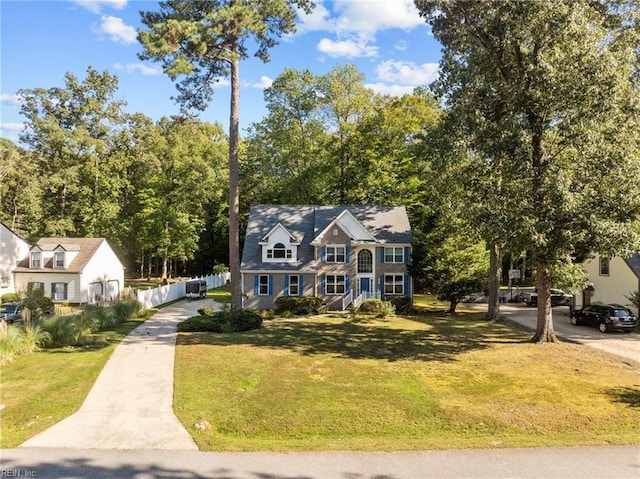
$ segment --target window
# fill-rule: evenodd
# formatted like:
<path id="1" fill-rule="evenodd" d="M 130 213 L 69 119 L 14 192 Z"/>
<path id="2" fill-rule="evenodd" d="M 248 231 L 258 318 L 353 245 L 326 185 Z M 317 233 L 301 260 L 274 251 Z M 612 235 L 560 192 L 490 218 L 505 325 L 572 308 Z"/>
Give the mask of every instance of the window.
<path id="1" fill-rule="evenodd" d="M 373 254 L 368 250 L 362 250 L 358 252 L 358 256 L 357 273 L 373 273 Z"/>
<path id="2" fill-rule="evenodd" d="M 292 275 L 290 276 L 289 277 L 288 290 L 288 294 L 291 296 L 298 296 L 300 293 L 300 277 L 297 275 Z"/>
<path id="3" fill-rule="evenodd" d="M 385 275 L 384 280 L 384 291 L 385 295 L 404 295 L 404 275 Z"/>
<path id="4" fill-rule="evenodd" d="M 258 295 L 269 295 L 269 276 L 267 275 L 260 275 L 259 278 L 258 291 Z"/>
<path id="5" fill-rule="evenodd" d="M 41 253 L 39 252 L 32 252 L 31 255 L 31 268 L 41 268 Z"/>
<path id="6" fill-rule="evenodd" d="M 331 295 L 341 295 L 345 293 L 345 275 L 326 275 L 326 294 Z"/>
<path id="7" fill-rule="evenodd" d="M 67 300 L 67 283 L 52 283 L 52 295 L 51 295 L 53 300 Z"/>
<path id="8" fill-rule="evenodd" d="M 404 247 L 384 247 L 384 263 L 404 263 Z"/>
<path id="9" fill-rule="evenodd" d="M 267 249 L 267 259 L 292 259 L 292 250 L 286 248 L 283 243 L 278 243 L 274 245 L 273 249 Z"/>
<path id="10" fill-rule="evenodd" d="M 345 263 L 345 246 L 326 246 L 326 263 Z"/>
<path id="11" fill-rule="evenodd" d="M 44 283 L 38 282 L 29 282 L 27 285 L 27 290 L 29 293 L 35 290 L 41 289 L 39 290 L 44 290 Z"/>
<path id="12" fill-rule="evenodd" d="M 609 276 L 610 267 L 609 262 L 609 258 L 605 258 L 601 257 L 599 261 L 599 275 L 602 276 Z"/>
<path id="13" fill-rule="evenodd" d="M 54 255 L 54 268 L 57 269 L 64 269 L 65 265 L 64 258 L 65 260 L 64 253 L 65 252 L 55 252 Z"/>

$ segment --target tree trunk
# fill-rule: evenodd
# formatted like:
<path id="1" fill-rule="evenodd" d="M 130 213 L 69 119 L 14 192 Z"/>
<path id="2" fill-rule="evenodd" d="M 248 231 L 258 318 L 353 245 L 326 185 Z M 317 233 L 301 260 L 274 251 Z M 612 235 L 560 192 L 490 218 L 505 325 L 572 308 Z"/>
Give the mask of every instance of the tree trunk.
<path id="1" fill-rule="evenodd" d="M 489 290 L 489 298 L 488 309 L 486 317 L 487 320 L 496 321 L 500 319 L 500 296 L 499 292 L 501 275 L 501 254 L 499 246 L 492 244 L 490 251 L 490 267 Z"/>
<path id="2" fill-rule="evenodd" d="M 452 314 L 455 313 L 457 306 L 457 304 L 460 302 L 457 300 L 452 299 L 451 301 L 450 299 L 450 306 L 446 313 L 448 313 Z"/>
<path id="3" fill-rule="evenodd" d="M 239 175 L 238 152 L 239 122 L 239 60 L 235 59 L 231 62 L 231 88 L 230 111 L 229 140 L 229 259 L 231 290 L 231 304 L 234 309 L 242 309 L 242 304 L 240 274 L 239 226 Z"/>
<path id="4" fill-rule="evenodd" d="M 548 267 L 544 261 L 539 260 L 535 262 L 537 274 L 536 278 L 537 298 L 537 325 L 536 332 L 531 342 L 539 343 L 558 342 L 553 327 L 553 318 L 552 314 L 550 290 L 551 286 L 551 273 Z"/>

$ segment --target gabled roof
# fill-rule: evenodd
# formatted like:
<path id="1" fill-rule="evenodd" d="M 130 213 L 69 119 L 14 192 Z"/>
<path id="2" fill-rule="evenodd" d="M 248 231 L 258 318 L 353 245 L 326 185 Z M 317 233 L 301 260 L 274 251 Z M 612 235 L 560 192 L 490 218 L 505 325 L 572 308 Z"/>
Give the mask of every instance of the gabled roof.
<path id="1" fill-rule="evenodd" d="M 625 261 L 631 270 L 636 276 L 636 277 L 640 278 L 640 254 L 636 253 L 634 253 L 630 258 L 626 259 L 625 260 Z"/>
<path id="2" fill-rule="evenodd" d="M 290 243 L 295 244 L 299 244 L 299 241 L 297 237 L 291 232 L 280 222 L 278 222 L 278 224 L 273 227 L 262 239 L 262 243 L 267 243 L 269 240 L 269 238 L 276 230 L 281 229 L 288 235 L 290 239 Z"/>
<path id="3" fill-rule="evenodd" d="M 382 244 L 400 244 L 407 245 L 412 243 L 412 232 L 406 211 L 403 206 L 325 206 L 303 205 L 253 205 L 250 210 L 241 263 L 241 270 L 258 270 L 264 267 L 282 270 L 299 270 L 310 264 L 314 258 L 314 249 L 311 243 L 321 234 L 342 218 L 342 226 L 349 223 L 352 235 L 373 237 L 376 242 Z M 263 265 L 260 244 L 263 240 L 279 223 L 300 242 L 296 263 L 282 263 Z M 356 227 L 353 219 L 368 233 L 366 235 Z M 353 238 L 357 241 L 362 238 Z"/>
<path id="4" fill-rule="evenodd" d="M 312 245 L 320 244 L 322 238 L 329 230 L 335 226 L 339 226 L 342 231 L 349 236 L 351 240 L 354 240 L 370 242 L 377 242 L 376 236 L 375 238 L 362 223 L 350 213 L 348 209 L 344 209 L 329 225 L 316 235 L 314 239 L 311 243 Z"/>
<path id="5" fill-rule="evenodd" d="M 42 251 L 53 251 L 60 247 L 64 248 L 67 251 L 77 251 L 78 253 L 73 260 L 63 271 L 70 273 L 77 273 L 81 272 L 100 246 L 106 241 L 104 238 L 41 238 L 31 249 L 38 248 Z M 29 268 L 30 262 L 29 255 L 18 264 L 14 272 L 31 272 L 36 271 L 41 272 L 54 271 L 58 273 L 63 272 L 59 269 L 54 269 L 51 261 L 42 268 L 35 270 Z"/>

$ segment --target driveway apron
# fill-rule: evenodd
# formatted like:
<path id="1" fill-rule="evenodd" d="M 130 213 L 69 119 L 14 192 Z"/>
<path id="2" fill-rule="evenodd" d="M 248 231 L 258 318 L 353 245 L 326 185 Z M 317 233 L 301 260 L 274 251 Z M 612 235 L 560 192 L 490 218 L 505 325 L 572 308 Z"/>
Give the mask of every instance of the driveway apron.
<path id="1" fill-rule="evenodd" d="M 74 414 L 23 443 L 20 447 L 45 447 L 86 449 L 197 450 L 197 446 L 173 413 L 173 391 L 174 357 L 178 322 L 197 314 L 197 309 L 206 305 L 219 309 L 213 301 L 208 300 L 184 301 L 164 308 L 134 330 L 117 346 L 80 409 Z"/>

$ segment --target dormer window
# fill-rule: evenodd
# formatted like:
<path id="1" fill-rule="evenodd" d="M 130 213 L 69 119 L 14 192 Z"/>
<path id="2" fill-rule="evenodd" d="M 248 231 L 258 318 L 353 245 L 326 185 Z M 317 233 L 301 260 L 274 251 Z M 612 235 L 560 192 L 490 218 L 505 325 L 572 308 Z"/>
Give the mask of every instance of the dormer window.
<path id="1" fill-rule="evenodd" d="M 30 260 L 31 266 L 31 268 L 41 268 L 41 252 L 33 252 L 32 251 Z"/>
<path id="2" fill-rule="evenodd" d="M 64 269 L 65 267 L 65 256 L 64 252 L 55 252 L 54 255 L 54 268 L 57 269 Z"/>
<path id="3" fill-rule="evenodd" d="M 292 249 L 287 249 L 283 243 L 276 243 L 272 249 L 267 249 L 267 259 L 292 259 Z"/>

